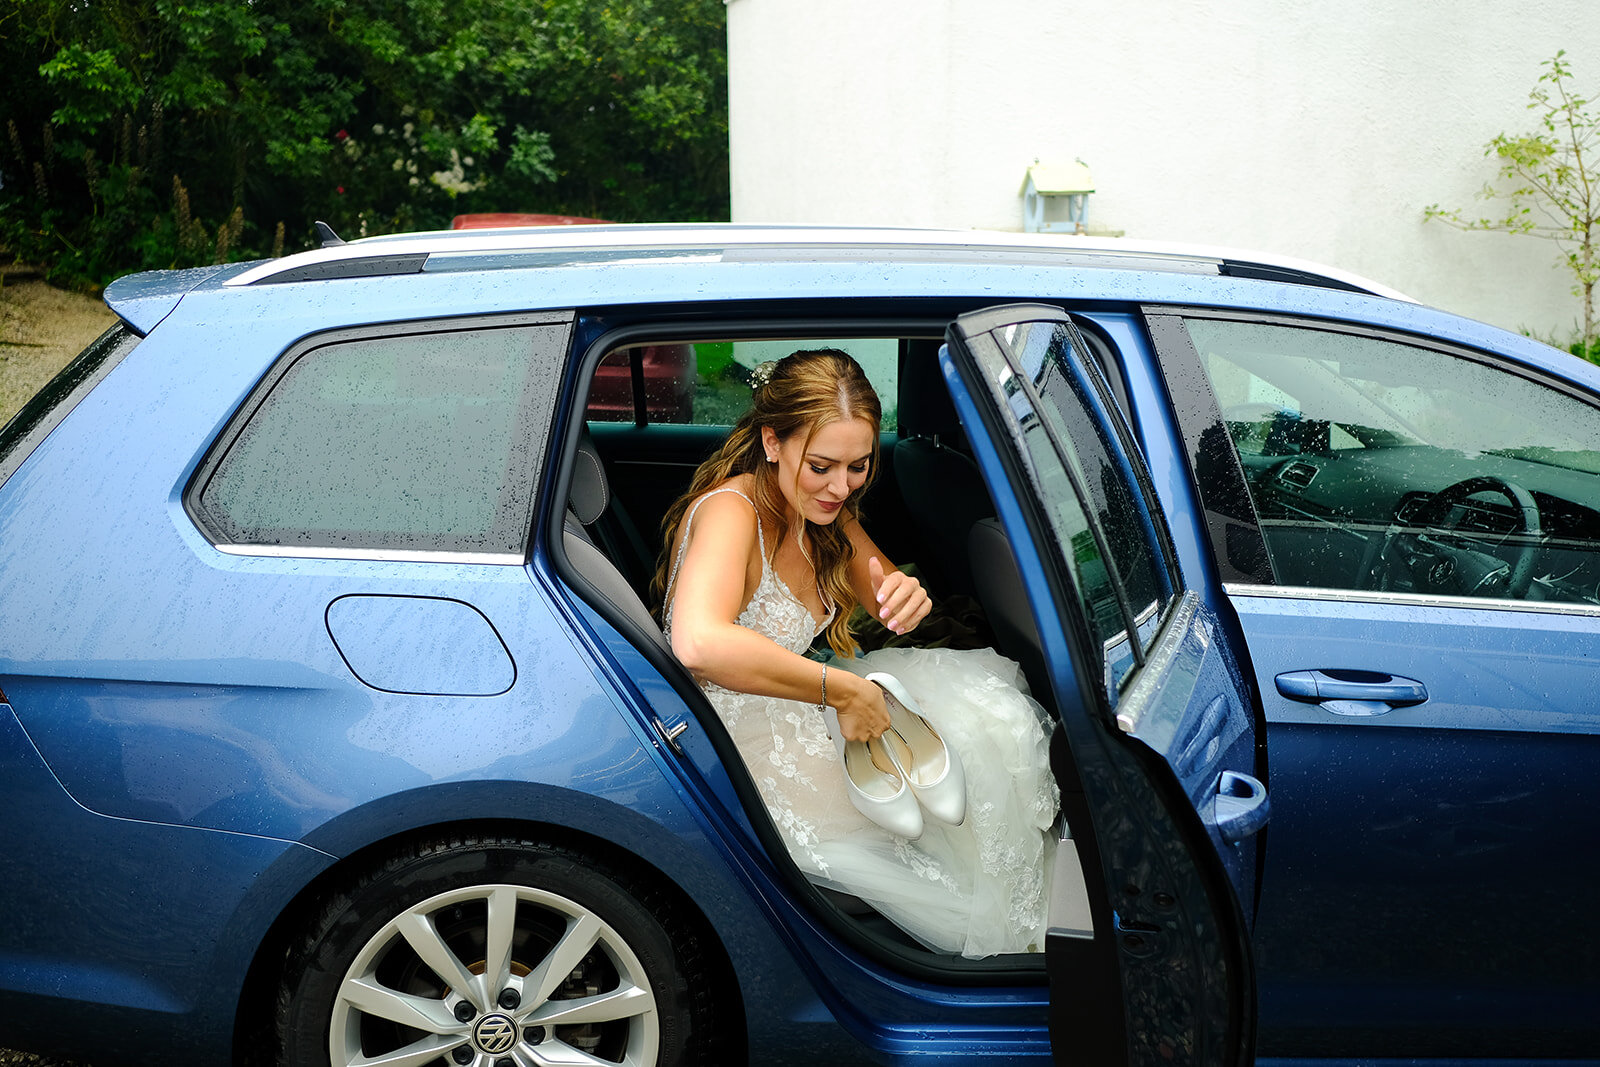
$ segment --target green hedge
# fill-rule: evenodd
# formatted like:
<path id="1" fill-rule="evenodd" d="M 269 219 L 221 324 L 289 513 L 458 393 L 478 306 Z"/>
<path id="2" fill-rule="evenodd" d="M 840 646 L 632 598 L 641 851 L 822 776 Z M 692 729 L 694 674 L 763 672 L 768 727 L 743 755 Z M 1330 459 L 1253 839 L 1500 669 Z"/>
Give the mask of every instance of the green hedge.
<path id="1" fill-rule="evenodd" d="M 723 0 L 361 0 L 95 0 L 19 0 L 0 21 L 0 241 L 14 257 L 43 266 L 55 282 L 94 287 L 130 270 L 176 267 L 278 254 L 312 245 L 312 221 L 325 219 L 345 237 L 445 226 L 457 212 L 540 211 L 633 221 L 726 219 L 728 208 L 725 32 Z"/>

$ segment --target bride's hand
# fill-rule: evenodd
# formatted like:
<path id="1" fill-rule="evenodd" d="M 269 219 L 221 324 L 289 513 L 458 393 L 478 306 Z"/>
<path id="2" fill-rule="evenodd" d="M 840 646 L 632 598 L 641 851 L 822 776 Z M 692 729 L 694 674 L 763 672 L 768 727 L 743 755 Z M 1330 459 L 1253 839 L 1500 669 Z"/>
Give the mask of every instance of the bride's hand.
<path id="1" fill-rule="evenodd" d="M 864 742 L 880 736 L 890 725 L 889 715 L 882 691 L 877 685 L 855 675 L 841 670 L 829 674 L 838 680 L 829 687 L 831 696 L 836 691 L 840 697 L 832 702 L 837 714 L 840 731 L 846 740 Z"/>
<path id="2" fill-rule="evenodd" d="M 916 578 L 897 569 L 885 576 L 881 561 L 875 556 L 868 560 L 869 574 L 878 605 L 878 617 L 892 632 L 904 634 L 915 628 L 927 615 L 931 609 L 931 599 Z"/>

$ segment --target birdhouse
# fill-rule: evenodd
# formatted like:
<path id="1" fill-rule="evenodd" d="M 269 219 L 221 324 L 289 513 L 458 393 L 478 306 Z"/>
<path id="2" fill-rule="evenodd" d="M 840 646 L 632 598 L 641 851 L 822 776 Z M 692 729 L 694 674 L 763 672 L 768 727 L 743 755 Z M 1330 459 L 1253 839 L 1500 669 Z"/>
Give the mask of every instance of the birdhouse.
<path id="1" fill-rule="evenodd" d="M 1023 191 L 1023 228 L 1025 232 L 1086 234 L 1086 204 L 1088 195 L 1095 191 L 1090 168 L 1079 159 L 1067 164 L 1045 164 L 1036 160 L 1027 170 Z M 1047 204 L 1056 198 L 1065 204 L 1065 221 L 1047 221 Z"/>

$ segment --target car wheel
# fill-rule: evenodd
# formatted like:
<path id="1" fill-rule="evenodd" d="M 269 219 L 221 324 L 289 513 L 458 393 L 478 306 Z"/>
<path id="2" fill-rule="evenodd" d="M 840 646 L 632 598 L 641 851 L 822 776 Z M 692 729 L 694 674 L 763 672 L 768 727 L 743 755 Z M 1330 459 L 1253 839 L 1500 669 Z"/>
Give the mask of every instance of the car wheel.
<path id="1" fill-rule="evenodd" d="M 642 900 L 661 905 L 660 895 L 576 852 L 520 840 L 460 839 L 419 847 L 386 863 L 331 900 L 292 958 L 280 993 L 278 1028 L 283 1063 L 294 1065 L 365 1063 L 475 1065 L 615 1062 L 642 1067 L 682 1063 L 691 1028 L 690 976 L 678 961 L 699 958 L 692 946 L 675 945 L 659 917 Z"/>

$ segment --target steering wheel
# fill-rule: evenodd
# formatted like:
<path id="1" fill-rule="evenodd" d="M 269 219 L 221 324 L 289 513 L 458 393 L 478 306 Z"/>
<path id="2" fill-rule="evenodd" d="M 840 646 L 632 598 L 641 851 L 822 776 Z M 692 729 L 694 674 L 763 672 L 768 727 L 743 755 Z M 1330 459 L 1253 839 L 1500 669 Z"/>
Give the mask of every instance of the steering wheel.
<path id="1" fill-rule="evenodd" d="M 1537 559 L 1541 522 L 1537 503 L 1526 489 L 1505 479 L 1486 475 L 1464 479 L 1441 490 L 1424 507 L 1416 519 L 1442 534 L 1478 540 L 1476 532 L 1463 531 L 1449 520 L 1455 509 L 1469 498 L 1480 493 L 1494 493 L 1506 500 L 1518 517 L 1518 528 L 1508 532 L 1518 538 L 1509 561 L 1475 549 L 1453 546 L 1422 534 L 1406 532 L 1398 523 L 1390 526 L 1378 554 L 1381 590 L 1389 588 L 1388 575 L 1399 562 L 1407 565 L 1418 579 L 1438 591 L 1455 591 L 1467 595 L 1484 595 L 1503 582 L 1503 597 L 1522 600 L 1530 588 Z"/>

